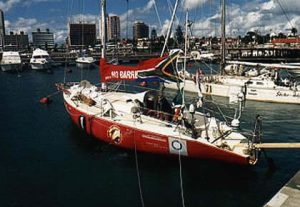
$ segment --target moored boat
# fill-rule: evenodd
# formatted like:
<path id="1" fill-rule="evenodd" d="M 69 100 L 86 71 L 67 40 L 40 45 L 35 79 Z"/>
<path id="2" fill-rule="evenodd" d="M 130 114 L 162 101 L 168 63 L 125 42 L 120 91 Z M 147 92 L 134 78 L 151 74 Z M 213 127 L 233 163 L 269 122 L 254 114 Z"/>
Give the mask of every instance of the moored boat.
<path id="1" fill-rule="evenodd" d="M 279 64 L 262 64 L 236 61 L 232 63 L 229 63 L 226 67 L 225 52 L 225 1 L 223 0 L 222 3 L 222 13 L 221 18 L 222 34 L 221 43 L 222 41 L 221 54 L 220 74 L 217 75 L 201 76 L 201 85 L 202 93 L 207 95 L 228 97 L 235 96 L 242 92 L 247 100 L 279 103 L 300 104 L 300 87 L 297 81 L 288 77 L 284 77 L 280 75 L 280 70 L 291 70 L 298 67 Z M 164 85 L 168 88 L 176 89 L 178 84 L 185 84 L 185 91 L 197 93 L 197 85 L 195 85 L 195 81 L 188 78 L 185 73 L 176 80 L 169 81 Z M 177 67 L 175 73 L 182 73 Z M 193 80 L 196 75 L 193 75 Z"/>
<path id="2" fill-rule="evenodd" d="M 33 51 L 32 56 L 30 60 L 30 64 L 32 69 L 35 70 L 46 70 L 51 69 L 52 65 L 52 61 L 49 54 L 46 50 L 43 50 L 38 48 Z"/>
<path id="3" fill-rule="evenodd" d="M 2 54 L 2 58 L 0 64 L 2 71 L 20 71 L 22 68 L 22 63 L 21 58 L 19 53 L 14 51 L 4 51 Z"/>
<path id="4" fill-rule="evenodd" d="M 176 108 L 172 108 L 158 92 L 154 91 L 148 91 L 134 94 L 114 91 L 103 92 L 96 86 L 84 81 L 83 82 L 69 86 L 64 85 L 62 89 L 66 110 L 74 123 L 88 134 L 93 136 L 98 139 L 119 147 L 146 152 L 168 155 L 179 155 L 196 158 L 219 160 L 242 165 L 255 164 L 257 160 L 257 149 L 251 147 L 252 141 L 229 126 L 213 117 L 208 116 L 199 112 L 188 111 L 180 112 L 181 107 Z M 160 104 L 159 99 L 163 101 L 167 107 L 160 111 L 153 107 Z"/>
<path id="5" fill-rule="evenodd" d="M 84 70 L 84 68 L 88 69 L 92 67 L 92 63 L 93 65 L 95 61 L 93 57 L 89 56 L 81 56 L 83 57 L 78 57 L 76 60 L 76 64 L 78 68 L 83 68 Z"/>

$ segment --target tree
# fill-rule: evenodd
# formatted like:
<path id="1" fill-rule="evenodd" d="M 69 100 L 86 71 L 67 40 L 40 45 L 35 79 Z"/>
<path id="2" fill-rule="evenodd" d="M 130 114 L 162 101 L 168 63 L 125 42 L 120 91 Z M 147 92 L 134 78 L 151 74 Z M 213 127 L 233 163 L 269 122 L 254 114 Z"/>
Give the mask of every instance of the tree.
<path id="1" fill-rule="evenodd" d="M 294 26 L 291 30 L 291 33 L 294 35 L 292 36 L 296 36 L 297 30 Z"/>
<path id="2" fill-rule="evenodd" d="M 287 36 L 281 32 L 279 33 L 278 34 L 278 38 L 286 38 Z"/>
<path id="3" fill-rule="evenodd" d="M 176 29 L 175 36 L 175 38 L 179 45 L 181 45 L 183 43 L 184 39 L 184 38 L 181 26 L 179 24 Z"/>

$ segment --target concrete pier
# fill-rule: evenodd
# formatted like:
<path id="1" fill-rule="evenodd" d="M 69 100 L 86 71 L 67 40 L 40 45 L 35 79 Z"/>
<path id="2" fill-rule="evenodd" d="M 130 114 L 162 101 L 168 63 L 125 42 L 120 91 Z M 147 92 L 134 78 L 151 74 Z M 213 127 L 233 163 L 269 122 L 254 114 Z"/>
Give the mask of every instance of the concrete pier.
<path id="1" fill-rule="evenodd" d="M 266 202 L 265 207 L 299 207 L 300 205 L 300 169 L 296 174 L 286 185 L 281 188 L 279 192 L 275 194 L 273 198 L 267 203 Z"/>

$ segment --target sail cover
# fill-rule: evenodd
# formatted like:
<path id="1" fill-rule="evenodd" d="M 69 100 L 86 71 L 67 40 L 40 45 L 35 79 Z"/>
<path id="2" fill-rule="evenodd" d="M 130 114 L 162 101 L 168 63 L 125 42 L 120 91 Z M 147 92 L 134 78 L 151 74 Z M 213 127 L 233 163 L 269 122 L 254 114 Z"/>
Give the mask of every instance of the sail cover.
<path id="1" fill-rule="evenodd" d="M 100 68 L 101 82 L 124 80 L 133 80 L 143 78 L 151 77 L 153 78 L 154 76 L 177 81 L 178 79 L 178 75 L 176 69 L 176 62 L 178 55 L 179 57 L 180 49 L 165 56 L 156 58 L 152 58 L 141 62 L 135 66 L 115 65 L 107 63 L 105 59 L 100 59 Z"/>
<path id="2" fill-rule="evenodd" d="M 165 57 L 152 58 L 141 62 L 137 65 L 135 66 L 115 65 L 107 63 L 105 59 L 100 59 L 100 66 L 101 82 L 124 80 L 133 80 L 138 79 L 138 76 L 139 72 L 143 72 L 154 71 L 159 66 L 161 62 L 163 62 L 166 57 L 164 56 Z"/>

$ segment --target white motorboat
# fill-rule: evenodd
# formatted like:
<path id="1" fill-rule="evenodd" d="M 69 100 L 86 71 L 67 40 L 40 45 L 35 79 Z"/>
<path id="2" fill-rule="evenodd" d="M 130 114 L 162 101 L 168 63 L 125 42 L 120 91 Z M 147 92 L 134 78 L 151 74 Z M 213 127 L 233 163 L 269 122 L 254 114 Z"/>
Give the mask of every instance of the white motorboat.
<path id="1" fill-rule="evenodd" d="M 51 69 L 52 65 L 52 61 L 48 52 L 44 50 L 38 48 L 33 51 L 32 56 L 30 60 L 30 64 L 32 69 L 35 70 L 46 70 Z"/>
<path id="2" fill-rule="evenodd" d="M 206 61 L 210 62 L 218 60 L 218 56 L 217 56 L 213 53 L 205 51 L 200 51 L 196 50 L 198 51 L 191 51 L 190 55 L 192 60 L 199 61 Z"/>
<path id="3" fill-rule="evenodd" d="M 78 57 L 76 60 L 76 64 L 78 68 L 91 68 L 91 67 L 95 61 L 95 59 L 91 56 L 81 56 L 83 57 Z"/>
<path id="4" fill-rule="evenodd" d="M 0 63 L 2 71 L 18 71 L 22 69 L 22 63 L 21 58 L 19 52 L 11 51 L 4 51 L 2 55 L 2 58 Z"/>

